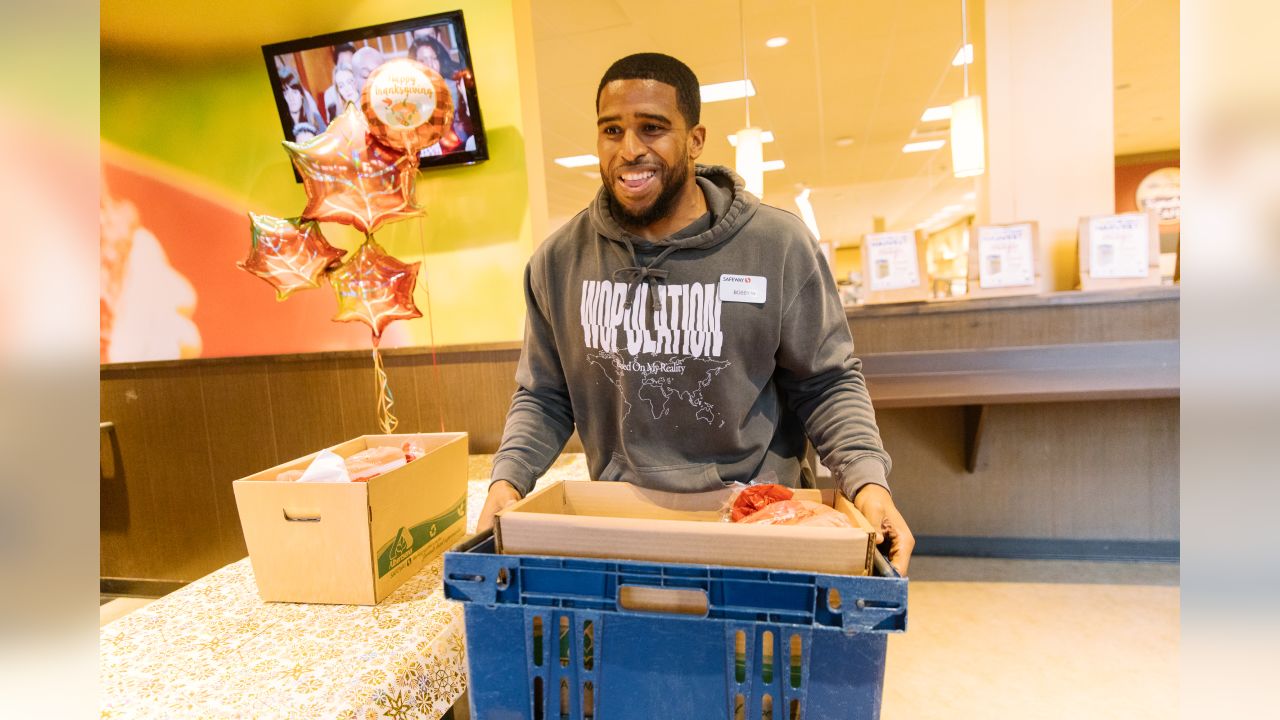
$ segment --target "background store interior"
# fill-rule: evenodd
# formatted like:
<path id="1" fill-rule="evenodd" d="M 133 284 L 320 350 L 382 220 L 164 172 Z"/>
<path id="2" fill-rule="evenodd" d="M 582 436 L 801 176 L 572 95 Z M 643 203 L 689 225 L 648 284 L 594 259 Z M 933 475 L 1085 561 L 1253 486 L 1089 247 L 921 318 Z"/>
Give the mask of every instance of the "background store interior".
<path id="1" fill-rule="evenodd" d="M 1177 363 L 1179 298 L 1176 285 L 1133 293 L 1073 293 L 1078 218 L 1136 209 L 1135 186 L 1152 170 L 1179 165 L 1179 6 L 1177 0 L 975 0 L 969 3 L 969 92 L 984 98 L 987 172 L 975 178 L 954 178 L 949 145 L 904 153 L 904 145 L 948 139 L 949 122 L 933 113 L 964 95 L 960 1 L 742 0 L 666 0 L 447 0 L 322 3 L 176 1 L 171 3 L 115 2 L 102 6 L 102 142 L 107 186 L 134 181 L 185 214 L 167 218 L 132 196 L 159 239 L 177 238 L 169 260 L 182 272 L 225 266 L 227 275 L 197 288 L 201 342 L 166 357 L 104 358 L 101 375 L 103 446 L 101 565 L 104 592 L 158 596 L 245 556 L 230 481 L 365 432 L 375 432 L 366 332 L 329 323 L 331 297 L 300 297 L 277 306 L 264 285 L 234 268 L 248 247 L 247 211 L 285 215 L 303 206 L 303 190 L 293 181 L 260 45 L 459 8 L 465 13 L 492 159 L 478 165 L 423 172 L 417 185 L 428 217 L 380 232 L 379 241 L 403 259 L 424 261 L 433 321 L 412 321 L 385 355 L 404 430 L 467 430 L 473 454 L 494 452 L 511 390 L 525 312 L 520 279 L 536 244 L 589 203 L 600 184 L 596 168 L 556 162 L 595 151 L 594 94 L 601 73 L 616 58 L 637 51 L 663 51 L 689 62 L 704 84 L 742 80 L 745 47 L 752 124 L 767 131 L 764 202 L 795 212 L 805 190 L 847 301 L 856 300 L 862 236 L 877 230 L 923 230 L 935 297 L 963 295 L 970 226 L 1037 220 L 1045 263 L 1040 298 L 997 304 L 962 300 L 951 307 L 850 307 L 849 316 L 858 351 L 875 361 L 952 363 L 986 352 L 1080 359 L 1102 345 Z M 1100 689 L 1098 704 L 1078 707 L 1101 717 L 1168 716 L 1176 696 L 1179 404 L 1174 394 L 1070 395 L 1021 402 L 877 402 L 882 433 L 895 462 L 894 493 L 925 549 L 913 574 L 913 632 L 892 641 L 885 716 L 913 716 L 907 703 L 946 696 L 995 716 L 1016 717 L 1032 698 L 1071 701 L 1086 683 Z M 729 137 L 747 124 L 743 99 L 704 103 L 708 163 L 735 164 Z M 1161 251 L 1177 251 L 1178 227 L 1162 226 Z M 1020 690 L 993 702 L 989 682 Z M 236 308 L 234 327 L 216 325 L 227 307 Z M 937 672 L 894 675 L 908 664 Z M 962 555 L 1003 555 L 997 560 L 954 560 Z M 956 662 L 968 652 L 994 663 Z M 1023 615 L 989 616 L 1005 606 Z"/>

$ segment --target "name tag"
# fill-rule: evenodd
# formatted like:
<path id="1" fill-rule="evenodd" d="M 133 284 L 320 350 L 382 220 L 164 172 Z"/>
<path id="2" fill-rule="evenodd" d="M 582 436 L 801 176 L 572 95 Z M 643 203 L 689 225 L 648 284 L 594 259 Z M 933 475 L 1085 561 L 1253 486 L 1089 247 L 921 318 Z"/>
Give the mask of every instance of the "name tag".
<path id="1" fill-rule="evenodd" d="M 767 278 L 762 276 L 752 276 L 723 274 L 720 278 L 719 288 L 720 298 L 723 302 L 766 303 Z"/>

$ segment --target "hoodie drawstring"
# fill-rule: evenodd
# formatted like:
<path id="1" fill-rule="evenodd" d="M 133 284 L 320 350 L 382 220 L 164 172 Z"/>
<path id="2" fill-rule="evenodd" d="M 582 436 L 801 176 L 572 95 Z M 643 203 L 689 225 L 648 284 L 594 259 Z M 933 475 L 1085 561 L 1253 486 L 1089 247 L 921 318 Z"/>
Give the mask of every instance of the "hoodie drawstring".
<path id="1" fill-rule="evenodd" d="M 612 275 L 614 283 L 624 282 L 629 286 L 624 306 L 628 311 L 631 307 L 632 287 L 633 283 L 645 282 L 649 289 L 649 306 L 650 312 L 656 312 L 658 308 L 658 281 L 665 282 L 669 274 L 667 270 L 657 269 L 657 266 L 679 247 L 673 245 L 666 247 L 653 261 L 646 266 L 641 264 L 637 256 L 633 245 L 627 236 L 623 234 L 622 239 L 630 256 L 632 266 L 620 268 L 614 271 Z"/>

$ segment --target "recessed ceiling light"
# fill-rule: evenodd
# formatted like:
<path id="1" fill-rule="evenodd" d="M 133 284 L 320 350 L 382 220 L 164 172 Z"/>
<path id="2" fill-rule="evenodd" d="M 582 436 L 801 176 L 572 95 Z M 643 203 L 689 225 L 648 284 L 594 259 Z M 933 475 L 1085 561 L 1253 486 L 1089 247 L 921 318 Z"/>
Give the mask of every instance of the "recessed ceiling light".
<path id="1" fill-rule="evenodd" d="M 972 200 L 976 199 L 976 192 L 971 191 L 966 193 L 961 198 L 967 201 L 968 200 Z"/>
<path id="2" fill-rule="evenodd" d="M 765 43 L 767 47 L 774 48 L 778 48 L 787 45 L 789 41 L 786 37 L 779 36 L 777 37 L 769 38 Z"/>
<path id="3" fill-rule="evenodd" d="M 772 160 L 770 161 L 764 161 L 761 166 L 764 172 L 779 170 L 786 168 L 783 160 Z"/>
<path id="4" fill-rule="evenodd" d="M 555 164 L 568 168 L 575 168 L 599 164 L 599 160 L 594 154 L 587 154 L 585 155 L 580 155 L 563 157 L 554 159 Z"/>
<path id="5" fill-rule="evenodd" d="M 835 139 L 834 144 L 839 147 L 846 147 L 852 145 L 854 142 L 854 138 L 847 136 L 843 136 Z"/>
<path id="6" fill-rule="evenodd" d="M 599 180 L 600 176 L 599 172 L 593 171 L 583 171 L 582 174 L 585 177 Z"/>
<path id="7" fill-rule="evenodd" d="M 902 151 L 906 153 L 924 152 L 939 149 L 945 145 L 946 140 L 928 140 L 930 141 L 915 142 L 904 145 Z"/>
<path id="8" fill-rule="evenodd" d="M 756 91 L 752 82 L 748 80 L 738 80 L 709 84 L 700 86 L 701 102 L 707 103 L 737 99 L 756 95 Z"/>
<path id="9" fill-rule="evenodd" d="M 957 52 L 951 63 L 954 66 L 960 66 L 973 63 L 973 48 L 972 44 L 966 44 Z"/>
<path id="10" fill-rule="evenodd" d="M 921 116 L 921 122 L 932 122 L 951 119 L 952 113 L 951 108 L 948 104 L 943 106 L 939 106 L 927 108 Z"/>
<path id="11" fill-rule="evenodd" d="M 766 130 L 761 133 L 761 143 L 769 143 L 774 141 L 774 136 L 772 132 Z M 728 140 L 731 145 L 736 147 L 737 134 L 728 136 Z"/>

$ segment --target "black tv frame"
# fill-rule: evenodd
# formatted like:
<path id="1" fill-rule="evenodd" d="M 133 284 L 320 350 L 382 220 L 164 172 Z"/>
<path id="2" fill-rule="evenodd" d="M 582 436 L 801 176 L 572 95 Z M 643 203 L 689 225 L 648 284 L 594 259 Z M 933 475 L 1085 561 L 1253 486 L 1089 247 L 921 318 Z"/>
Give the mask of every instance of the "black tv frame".
<path id="1" fill-rule="evenodd" d="M 453 24 L 460 63 L 471 72 L 473 85 L 469 103 L 475 126 L 476 147 L 474 151 L 460 150 L 442 155 L 422 157 L 418 161 L 420 170 L 461 165 L 472 165 L 489 159 L 487 132 L 480 106 L 478 83 L 475 78 L 475 71 L 462 9 L 385 23 L 262 45 L 262 51 L 285 140 L 292 140 L 292 124 L 284 97 L 279 87 L 275 56 L 330 47 L 340 44 L 406 32 L 434 25 Z M 295 179 L 302 181 L 295 168 Z"/>

